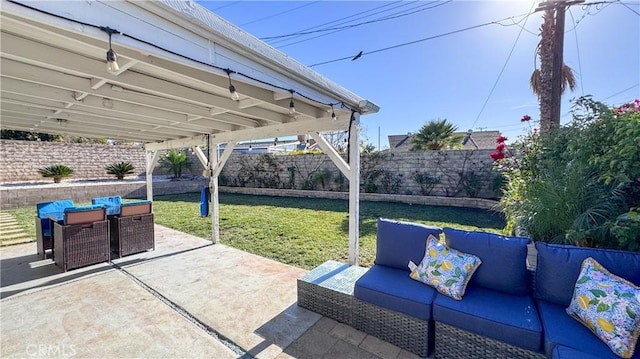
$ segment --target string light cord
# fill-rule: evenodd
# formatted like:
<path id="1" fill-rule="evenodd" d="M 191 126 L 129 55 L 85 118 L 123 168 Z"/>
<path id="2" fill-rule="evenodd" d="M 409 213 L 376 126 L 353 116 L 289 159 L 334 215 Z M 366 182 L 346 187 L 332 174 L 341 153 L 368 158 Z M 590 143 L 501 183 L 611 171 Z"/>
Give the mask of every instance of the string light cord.
<path id="1" fill-rule="evenodd" d="M 235 74 L 267 86 L 284 91 L 290 92 L 308 100 L 328 107 L 339 105 L 341 108 L 356 111 L 342 101 L 331 103 L 324 102 L 303 94 L 301 92 L 283 87 L 254 77 L 247 74 L 204 62 L 165 48 L 151 42 L 106 26 L 97 25 L 81 21 L 33 7 L 14 0 L 7 0 L 8 2 L 51 16 L 61 19 L 79 24 L 87 27 L 91 27 L 108 33 L 117 34 L 131 39 L 184 59 L 218 70 L 228 75 Z"/>

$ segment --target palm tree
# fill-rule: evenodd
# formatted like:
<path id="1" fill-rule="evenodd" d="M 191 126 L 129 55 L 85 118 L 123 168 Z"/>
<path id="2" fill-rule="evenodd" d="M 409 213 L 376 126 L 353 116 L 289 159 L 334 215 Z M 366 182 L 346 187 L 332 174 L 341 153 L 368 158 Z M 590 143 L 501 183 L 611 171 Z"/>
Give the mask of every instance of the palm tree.
<path id="1" fill-rule="evenodd" d="M 445 148 L 453 148 L 460 144 L 463 137 L 462 135 L 453 135 L 457 128 L 454 124 L 448 123 L 446 119 L 441 120 L 431 120 L 424 124 L 416 134 L 412 135 L 411 140 L 412 144 L 411 151 L 426 150 L 439 150 Z"/>
<path id="2" fill-rule="evenodd" d="M 549 8 L 545 12 L 543 16 L 543 22 L 540 28 L 540 33 L 541 39 L 537 47 L 537 54 L 540 58 L 540 69 L 536 68 L 533 72 L 530 79 L 530 85 L 533 92 L 537 95 L 540 106 L 540 129 L 541 133 L 547 133 L 554 128 L 559 128 L 559 119 L 552 119 L 552 84 L 554 41 L 555 19 L 555 13 L 553 9 Z M 572 68 L 563 63 L 562 74 L 562 81 L 561 94 L 568 88 L 573 91 L 575 88 L 575 79 Z"/>

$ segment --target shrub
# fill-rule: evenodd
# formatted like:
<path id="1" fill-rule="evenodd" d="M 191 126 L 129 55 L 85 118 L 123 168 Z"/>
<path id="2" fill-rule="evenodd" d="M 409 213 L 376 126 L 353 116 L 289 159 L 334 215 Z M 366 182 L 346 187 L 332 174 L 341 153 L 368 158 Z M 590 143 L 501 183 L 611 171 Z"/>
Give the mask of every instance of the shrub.
<path id="1" fill-rule="evenodd" d="M 175 149 L 170 149 L 166 156 L 162 157 L 159 163 L 161 167 L 168 169 L 173 172 L 175 178 L 180 178 L 182 175 L 182 170 L 191 168 L 191 162 L 189 161 L 186 153 Z"/>
<path id="2" fill-rule="evenodd" d="M 59 183 L 62 178 L 68 177 L 72 175 L 74 171 L 70 168 L 64 165 L 57 164 L 53 165 L 43 168 L 37 170 L 43 177 L 48 178 L 53 178 L 55 183 Z"/>
<path id="3" fill-rule="evenodd" d="M 634 213 L 629 209 L 638 206 L 640 197 L 640 100 L 617 108 L 611 108 L 588 97 L 582 97 L 574 102 L 572 122 L 541 137 L 535 129 L 523 137 L 517 143 L 502 151 L 505 158 L 495 158 L 497 167 L 508 180 L 500 203 L 507 219 L 507 229 L 521 228 L 535 240 L 566 243 L 582 246 L 601 247 L 628 250 L 640 250 L 640 239 L 635 231 Z M 625 211 L 630 218 L 624 217 Z"/>
<path id="4" fill-rule="evenodd" d="M 441 182 L 439 177 L 430 176 L 427 172 L 416 172 L 412 175 L 412 179 L 420 186 L 420 191 L 421 195 L 425 196 L 429 196 L 434 187 Z"/>
<path id="5" fill-rule="evenodd" d="M 124 176 L 129 175 L 133 173 L 135 168 L 130 162 L 116 162 L 105 167 L 107 174 L 115 175 L 118 180 L 123 180 Z"/>

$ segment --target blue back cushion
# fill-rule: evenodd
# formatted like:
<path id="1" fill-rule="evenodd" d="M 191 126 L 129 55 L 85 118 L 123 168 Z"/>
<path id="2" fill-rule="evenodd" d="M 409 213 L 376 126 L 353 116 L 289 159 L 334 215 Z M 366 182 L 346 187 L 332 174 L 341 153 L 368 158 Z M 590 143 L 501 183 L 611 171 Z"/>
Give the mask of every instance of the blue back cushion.
<path id="1" fill-rule="evenodd" d="M 60 201 L 47 202 L 37 203 L 36 208 L 37 206 L 37 216 L 42 219 L 47 217 L 44 216 L 49 213 L 64 212 L 65 209 L 74 206 L 73 200 L 58 200 Z"/>
<path id="2" fill-rule="evenodd" d="M 389 219 L 379 218 L 377 225 L 376 256 L 375 264 L 401 269 L 410 272 L 407 266 L 409 261 L 419 264 L 425 255 L 426 240 L 430 234 L 438 237 L 441 232 L 441 228 L 414 223 L 395 221 Z"/>
<path id="3" fill-rule="evenodd" d="M 109 197 L 97 197 L 92 199 L 92 204 L 95 205 L 102 204 L 106 206 L 107 210 L 107 214 L 118 214 L 120 211 L 120 207 L 122 204 L 122 200 L 121 196 L 111 196 Z"/>
<path id="4" fill-rule="evenodd" d="M 538 242 L 536 243 L 537 255 L 536 286 L 534 295 L 536 299 L 551 302 L 567 308 L 570 303 L 583 260 L 590 256 L 612 273 L 630 281 L 636 285 L 640 285 L 640 252 L 633 252 L 601 249 L 577 247 L 568 245 L 556 245 Z"/>
<path id="5" fill-rule="evenodd" d="M 472 277 L 471 284 L 515 295 L 525 295 L 529 293 L 529 283 L 526 265 L 527 245 L 531 240 L 527 238 L 511 237 L 490 233 L 458 230 L 450 228 L 444 228 L 446 241 L 449 246 L 460 251 L 478 256 L 483 261 Z"/>

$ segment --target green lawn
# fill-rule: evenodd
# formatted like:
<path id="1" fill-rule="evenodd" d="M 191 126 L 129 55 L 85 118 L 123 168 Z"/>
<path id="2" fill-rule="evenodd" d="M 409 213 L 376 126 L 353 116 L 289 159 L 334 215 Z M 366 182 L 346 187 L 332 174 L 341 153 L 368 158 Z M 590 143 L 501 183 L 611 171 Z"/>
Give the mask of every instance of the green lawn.
<path id="1" fill-rule="evenodd" d="M 348 200 L 315 199 L 224 194 L 220 196 L 220 222 L 221 242 L 227 245 L 302 268 L 310 269 L 329 259 L 346 262 L 348 258 Z M 383 202 L 360 202 L 360 265 L 371 266 L 375 255 L 376 218 L 382 217 L 428 224 L 442 227 L 447 226 L 463 229 L 499 232 L 506 225 L 501 215 L 494 212 L 476 209 L 414 205 Z M 199 193 L 157 196 L 154 201 L 155 223 L 207 239 L 211 238 L 211 219 L 199 217 Z M 33 231 L 34 208 L 6 211 L 15 215 L 27 229 Z"/>

